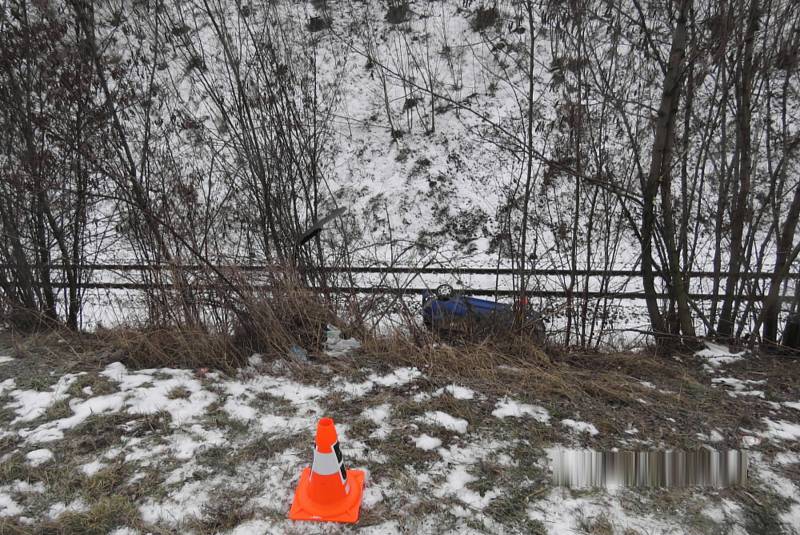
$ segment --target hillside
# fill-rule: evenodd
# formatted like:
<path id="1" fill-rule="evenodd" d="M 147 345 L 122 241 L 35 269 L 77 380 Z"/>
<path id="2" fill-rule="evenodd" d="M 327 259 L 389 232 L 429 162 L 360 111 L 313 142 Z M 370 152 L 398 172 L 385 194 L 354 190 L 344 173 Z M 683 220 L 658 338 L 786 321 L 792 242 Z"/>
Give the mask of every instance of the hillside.
<path id="1" fill-rule="evenodd" d="M 207 369 L 132 369 L 101 350 L 52 336 L 11 340 L 0 365 L 3 432 L 0 438 L 0 533 L 222 533 L 239 535 L 273 533 L 524 533 L 655 534 L 747 533 L 796 534 L 800 528 L 800 489 L 797 484 L 799 423 L 797 376 L 788 376 L 779 361 L 727 354 L 717 347 L 670 362 L 635 354 L 582 358 L 575 354 L 554 367 L 524 363 L 497 367 L 487 355 L 469 371 L 455 372 L 445 350 L 422 369 L 371 357 L 371 350 L 339 357 L 323 357 L 311 366 L 253 355 L 248 366 L 231 375 Z M 614 446 L 626 450 L 661 448 L 724 452 L 742 447 L 749 459 L 746 485 L 729 487 L 720 480 L 710 486 L 588 489 L 578 482 L 592 477 L 593 469 L 577 464 L 585 448 L 608 451 Z M 334 417 L 347 467 L 366 470 L 367 480 L 359 523 L 353 527 L 287 521 L 286 516 L 301 469 L 311 463 L 313 431 L 320 416 Z M 567 468 L 577 488 L 555 486 L 553 458 L 575 452 Z"/>
<path id="2" fill-rule="evenodd" d="M 151 265 L 275 263 L 293 268 L 372 266 L 503 267 L 564 270 L 558 277 L 525 277 L 493 283 L 502 287 L 564 292 L 565 300 L 542 299 L 539 308 L 554 308 L 568 344 L 578 323 L 582 345 L 603 343 L 607 318 L 621 314 L 617 300 L 589 298 L 590 292 L 635 291 L 646 297 L 633 305 L 652 330 L 686 337 L 717 332 L 736 339 L 761 330 L 766 343 L 778 342 L 797 267 L 798 177 L 797 6 L 785 0 L 742 0 L 735 8 L 682 1 L 593 0 L 586 3 L 346 1 L 232 3 L 216 1 L 162 2 L 13 2 L 2 10 L 4 168 L 0 281 L 9 304 L 78 327 L 84 282 L 93 279 L 92 262 L 130 262 Z M 336 207 L 346 211 L 307 245 L 299 246 L 300 236 Z M 642 274 L 618 281 L 605 273 L 626 268 Z M 187 276 L 159 283 L 189 284 Z M 64 301 L 52 287 L 70 289 Z"/>

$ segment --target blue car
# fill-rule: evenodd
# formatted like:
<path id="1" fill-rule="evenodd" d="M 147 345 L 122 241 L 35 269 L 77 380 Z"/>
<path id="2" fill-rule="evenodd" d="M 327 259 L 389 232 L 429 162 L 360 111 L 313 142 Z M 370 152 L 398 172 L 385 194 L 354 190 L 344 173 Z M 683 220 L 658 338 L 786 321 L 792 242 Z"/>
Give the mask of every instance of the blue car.
<path id="1" fill-rule="evenodd" d="M 427 291 L 422 294 L 422 318 L 426 327 L 437 332 L 447 334 L 469 334 L 488 335 L 502 331 L 508 331 L 514 326 L 515 310 L 513 305 L 457 294 L 450 285 L 444 284 L 437 287 L 433 292 Z M 539 342 L 543 342 L 546 335 L 544 323 L 540 314 L 528 309 L 525 313 L 523 328 Z"/>

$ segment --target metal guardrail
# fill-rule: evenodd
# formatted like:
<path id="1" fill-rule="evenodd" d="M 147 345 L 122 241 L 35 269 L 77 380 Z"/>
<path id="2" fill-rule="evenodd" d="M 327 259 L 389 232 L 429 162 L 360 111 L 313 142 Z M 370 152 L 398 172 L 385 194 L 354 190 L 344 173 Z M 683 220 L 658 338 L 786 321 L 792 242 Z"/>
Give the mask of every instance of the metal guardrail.
<path id="1" fill-rule="evenodd" d="M 436 267 L 419 268 L 407 266 L 363 267 L 323 268 L 324 272 L 332 274 L 364 274 L 473 275 L 518 276 L 521 271 L 507 268 L 452 268 Z M 647 296 L 643 291 L 584 291 L 578 288 L 572 291 L 564 290 L 527 290 L 526 296 L 536 298 L 566 298 L 571 297 L 592 299 L 641 300 Z M 162 264 L 156 265 L 140 264 L 110 263 L 106 264 L 87 264 L 78 266 L 81 270 L 114 272 L 159 271 L 167 272 L 176 269 L 184 271 L 206 271 L 210 267 L 201 265 L 182 265 L 174 266 Z M 522 272 L 527 276 L 627 277 L 634 278 L 643 276 L 640 270 L 596 270 L 532 269 Z M 326 287 L 328 291 L 353 294 L 420 295 L 430 289 L 417 287 L 357 286 L 343 286 L 334 285 Z M 142 291 L 151 288 L 153 284 L 137 282 L 84 282 L 79 285 L 82 289 L 97 290 L 119 290 Z M 278 266 L 262 264 L 258 265 L 214 265 L 214 269 L 223 272 L 230 270 L 254 273 L 278 270 Z M 484 289 L 476 288 L 468 291 L 471 296 L 511 297 L 519 295 L 517 290 Z M 728 272 L 693 271 L 686 274 L 691 278 L 711 278 L 717 276 L 724 278 L 728 276 Z M 689 294 L 689 298 L 696 301 L 705 301 L 724 298 L 721 294 L 695 292 Z M 774 274 L 765 272 L 741 273 L 739 278 L 752 279 L 770 279 Z M 212 284 L 201 283 L 191 285 L 196 289 L 214 289 Z M 54 282 L 50 286 L 55 289 L 69 288 L 68 283 Z M 746 301 L 759 302 L 764 300 L 765 296 L 747 296 Z M 657 299 L 666 299 L 670 297 L 668 293 L 657 293 Z M 175 285 L 167 283 L 159 286 L 166 289 L 176 289 Z M 0 264 L 0 269 L 13 269 L 14 265 Z M 254 289 L 268 289 L 266 285 L 253 284 Z M 791 301 L 793 296 L 781 296 L 780 301 Z M 63 265 L 50 265 L 52 269 L 63 269 Z M 793 274 L 792 277 L 799 278 L 800 274 Z M 661 272 L 655 275 L 661 277 Z"/>
<path id="2" fill-rule="evenodd" d="M 327 273 L 382 274 L 432 274 L 455 275 L 489 275 L 516 276 L 522 272 L 517 269 L 505 268 L 468 268 L 429 267 L 421 268 L 410 266 L 365 267 L 354 266 L 352 267 L 325 267 L 320 270 Z M 178 265 L 158 264 L 137 264 L 111 263 L 109 264 L 82 264 L 77 266 L 80 270 L 93 271 L 169 271 L 175 269 L 187 271 L 201 271 L 208 270 L 209 266 L 197 264 Z M 568 269 L 525 269 L 522 273 L 527 276 L 568 276 L 573 275 L 581 277 L 642 277 L 641 270 L 608 270 L 580 269 L 575 271 Z M 215 270 L 225 271 L 232 270 L 246 272 L 266 272 L 283 269 L 279 266 L 264 264 L 226 264 L 212 266 Z M 731 272 L 691 271 L 684 274 L 691 278 L 712 278 L 718 276 L 725 279 Z M 744 272 L 737 275 L 740 279 L 769 279 L 773 277 L 772 272 Z M 0 269 L 12 269 L 17 266 L 10 264 L 0 264 Z M 48 266 L 52 269 L 64 269 L 64 265 L 55 264 Z M 664 273 L 656 271 L 655 276 L 663 278 Z M 800 273 L 794 273 L 790 278 L 800 278 Z M 36 270 L 42 266 L 33 266 Z"/>

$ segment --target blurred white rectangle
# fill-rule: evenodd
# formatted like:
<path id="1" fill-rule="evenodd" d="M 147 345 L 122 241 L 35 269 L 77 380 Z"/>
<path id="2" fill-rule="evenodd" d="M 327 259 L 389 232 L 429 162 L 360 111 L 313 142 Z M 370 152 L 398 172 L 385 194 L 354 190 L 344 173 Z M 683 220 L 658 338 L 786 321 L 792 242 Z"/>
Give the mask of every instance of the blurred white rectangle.
<path id="1" fill-rule="evenodd" d="M 695 450 L 625 451 L 599 451 L 588 449 L 553 448 L 546 450 L 555 485 L 573 488 L 606 487 L 636 487 L 663 488 L 700 486 L 717 488 L 746 485 L 748 457 L 746 450 L 718 450 L 708 447 Z"/>

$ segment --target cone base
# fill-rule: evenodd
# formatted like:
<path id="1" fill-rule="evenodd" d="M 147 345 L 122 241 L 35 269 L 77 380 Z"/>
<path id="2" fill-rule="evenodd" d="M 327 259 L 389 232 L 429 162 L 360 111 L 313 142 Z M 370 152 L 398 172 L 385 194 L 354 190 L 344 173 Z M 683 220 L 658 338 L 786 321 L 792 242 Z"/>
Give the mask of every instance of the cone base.
<path id="1" fill-rule="evenodd" d="M 316 504 L 308 498 L 308 492 L 309 478 L 311 471 L 310 467 L 306 467 L 302 472 L 288 516 L 289 519 L 296 520 L 329 522 L 354 523 L 358 521 L 364 483 L 364 472 L 360 470 L 347 470 L 347 480 L 351 487 L 351 492 L 341 503 L 333 506 L 321 506 Z"/>

